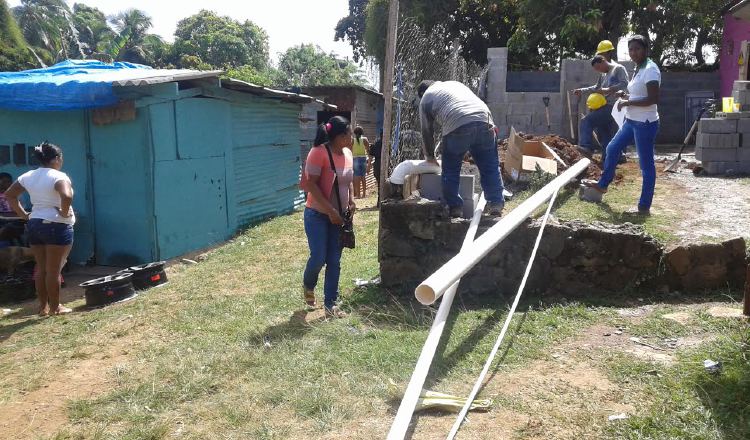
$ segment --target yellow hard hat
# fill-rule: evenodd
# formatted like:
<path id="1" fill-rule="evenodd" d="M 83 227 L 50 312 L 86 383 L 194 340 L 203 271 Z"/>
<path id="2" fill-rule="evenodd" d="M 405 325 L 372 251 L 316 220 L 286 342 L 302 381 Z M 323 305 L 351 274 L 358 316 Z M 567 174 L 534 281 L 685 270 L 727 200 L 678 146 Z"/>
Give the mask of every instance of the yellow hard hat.
<path id="1" fill-rule="evenodd" d="M 597 93 L 591 93 L 588 98 L 586 102 L 587 106 L 590 110 L 596 110 L 606 105 L 607 102 L 605 97 L 601 94 Z"/>
<path id="2" fill-rule="evenodd" d="M 609 52 L 615 50 L 615 48 L 612 42 L 608 40 L 603 40 L 598 44 L 596 54 L 598 55 Z"/>

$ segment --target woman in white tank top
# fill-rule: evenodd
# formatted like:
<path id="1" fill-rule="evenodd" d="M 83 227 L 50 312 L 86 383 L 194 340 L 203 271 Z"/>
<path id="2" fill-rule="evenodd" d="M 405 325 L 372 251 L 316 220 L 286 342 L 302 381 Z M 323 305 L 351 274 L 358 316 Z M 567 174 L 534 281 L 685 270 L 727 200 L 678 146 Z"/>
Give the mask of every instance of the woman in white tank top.
<path id="1" fill-rule="evenodd" d="M 27 238 L 36 260 L 36 269 L 35 284 L 40 304 L 40 316 L 67 314 L 72 310 L 60 304 L 60 272 L 66 261 L 73 244 L 75 217 L 72 207 L 73 195 L 72 183 L 67 175 L 60 171 L 63 165 L 63 151 L 56 145 L 45 142 L 35 148 L 34 154 L 41 165 L 38 169 L 22 174 L 6 193 L 6 198 L 12 209 L 22 218 L 28 221 L 26 228 Z M 18 198 L 25 192 L 29 193 L 33 210 L 29 214 L 20 204 Z"/>

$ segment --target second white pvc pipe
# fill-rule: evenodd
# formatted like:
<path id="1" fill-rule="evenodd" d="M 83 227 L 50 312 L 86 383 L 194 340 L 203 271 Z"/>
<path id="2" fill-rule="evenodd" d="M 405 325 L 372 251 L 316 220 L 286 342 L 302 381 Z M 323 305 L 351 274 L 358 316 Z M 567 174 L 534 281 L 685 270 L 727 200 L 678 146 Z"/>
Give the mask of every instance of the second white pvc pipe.
<path id="1" fill-rule="evenodd" d="M 425 305 L 432 304 L 445 293 L 447 289 L 468 272 L 517 227 L 529 217 L 542 205 L 552 197 L 554 193 L 574 179 L 590 165 L 590 159 L 582 159 L 537 192 L 509 213 L 467 248 L 463 248 L 458 254 L 446 263 L 416 288 L 415 292 L 416 300 Z"/>

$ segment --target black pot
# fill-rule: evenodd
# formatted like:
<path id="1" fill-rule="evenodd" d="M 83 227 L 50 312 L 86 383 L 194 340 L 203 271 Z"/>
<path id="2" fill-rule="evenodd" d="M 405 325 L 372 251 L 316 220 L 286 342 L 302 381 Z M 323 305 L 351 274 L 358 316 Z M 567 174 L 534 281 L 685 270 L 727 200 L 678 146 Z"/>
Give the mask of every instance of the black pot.
<path id="1" fill-rule="evenodd" d="M 164 284 L 168 281 L 165 269 L 165 261 L 160 261 L 127 268 L 120 271 L 118 273 L 133 273 L 132 282 L 136 290 L 144 290 Z"/>
<path id="2" fill-rule="evenodd" d="M 86 306 L 99 306 L 108 304 L 126 299 L 135 295 L 135 289 L 132 282 L 132 273 L 124 273 L 95 279 L 80 284 L 80 287 L 85 289 Z"/>
<path id="3" fill-rule="evenodd" d="M 33 279 L 30 273 L 17 273 L 16 276 L 8 276 L 4 275 L 0 276 L 0 303 L 16 303 L 35 298 L 36 294 Z"/>

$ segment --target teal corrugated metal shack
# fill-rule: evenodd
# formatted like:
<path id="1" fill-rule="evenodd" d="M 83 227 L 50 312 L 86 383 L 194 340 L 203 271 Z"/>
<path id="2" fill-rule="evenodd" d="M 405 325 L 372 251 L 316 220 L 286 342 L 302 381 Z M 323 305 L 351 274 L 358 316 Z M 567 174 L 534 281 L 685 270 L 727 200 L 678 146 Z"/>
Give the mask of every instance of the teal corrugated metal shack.
<path id="1" fill-rule="evenodd" d="M 170 258 L 220 243 L 248 224 L 293 210 L 304 199 L 298 188 L 300 165 L 300 142 L 299 115 L 302 103 L 313 101 L 311 97 L 271 90 L 234 80 L 219 81 L 219 72 L 180 72 L 152 70 L 147 77 L 112 82 L 120 103 L 113 107 L 52 112 L 0 110 L 0 171 L 10 172 L 15 177 L 35 166 L 30 159 L 33 146 L 45 140 L 59 144 L 65 152 L 64 171 L 70 175 L 76 192 L 73 208 L 77 211 L 76 239 L 70 260 L 76 263 L 95 262 L 99 264 L 120 266 Z"/>

